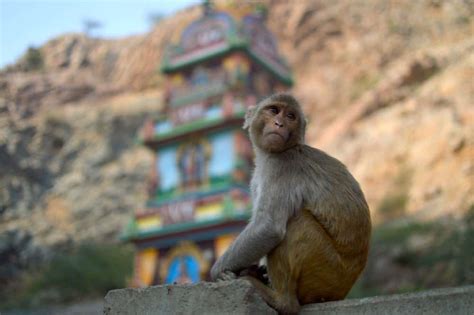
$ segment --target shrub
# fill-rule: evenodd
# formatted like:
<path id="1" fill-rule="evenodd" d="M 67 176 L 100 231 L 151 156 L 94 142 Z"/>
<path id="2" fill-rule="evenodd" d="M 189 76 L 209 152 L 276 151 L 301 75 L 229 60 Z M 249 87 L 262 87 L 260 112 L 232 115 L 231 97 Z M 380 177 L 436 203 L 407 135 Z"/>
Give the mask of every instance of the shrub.
<path id="1" fill-rule="evenodd" d="M 463 220 L 464 226 L 459 226 L 446 236 L 432 246 L 432 248 L 419 258 L 419 264 L 426 267 L 431 268 L 441 263 L 445 264 L 450 273 L 450 278 L 454 285 L 465 285 L 474 283 L 473 256 L 474 258 L 474 205 L 472 205 Z"/>
<path id="2" fill-rule="evenodd" d="M 377 209 L 384 219 L 389 220 L 394 219 L 400 217 L 404 215 L 409 198 L 409 193 L 411 182 L 412 175 L 412 171 L 408 168 L 402 167 L 392 183 L 392 188 L 380 202 Z"/>
<path id="3" fill-rule="evenodd" d="M 408 197 L 407 193 L 403 192 L 397 192 L 399 193 L 389 194 L 383 198 L 378 206 L 378 212 L 383 215 L 384 218 L 389 219 L 400 217 L 404 214 L 407 202 L 408 202 Z"/>
<path id="4" fill-rule="evenodd" d="M 458 221 L 441 220 L 432 222 L 418 222 L 405 219 L 391 222 L 374 227 L 368 263 L 364 272 L 351 291 L 348 297 L 355 298 L 377 295 L 418 291 L 423 289 L 464 285 L 472 285 L 474 281 L 474 274 L 472 260 L 474 256 L 474 205 L 472 205 L 463 219 Z"/>
<path id="5" fill-rule="evenodd" d="M 87 297 L 93 297 L 104 296 L 106 292 L 112 289 L 125 287 L 127 279 L 131 276 L 133 265 L 133 250 L 127 246 L 104 244 L 84 244 L 66 253 L 58 254 L 46 265 L 41 267 L 39 271 L 26 273 L 23 277 L 20 292 L 15 292 L 14 296 L 10 297 L 11 301 L 6 307 L 14 307 L 37 306 L 71 301 Z"/>
<path id="6" fill-rule="evenodd" d="M 29 47 L 25 55 L 25 70 L 28 71 L 35 71 L 40 70 L 42 69 L 44 64 L 43 61 L 43 57 L 40 50 L 37 48 L 33 47 Z"/>

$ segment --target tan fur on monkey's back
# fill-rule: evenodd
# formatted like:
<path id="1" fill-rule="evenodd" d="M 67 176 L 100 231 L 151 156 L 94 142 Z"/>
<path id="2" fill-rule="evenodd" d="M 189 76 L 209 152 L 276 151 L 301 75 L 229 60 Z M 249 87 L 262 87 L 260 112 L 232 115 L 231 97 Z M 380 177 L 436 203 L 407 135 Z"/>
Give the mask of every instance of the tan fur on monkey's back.
<path id="1" fill-rule="evenodd" d="M 313 196 L 308 200 L 303 200 L 302 209 L 296 209 L 295 217 L 288 222 L 286 237 L 280 245 L 268 255 L 268 269 L 273 288 L 278 288 L 280 281 L 288 281 L 278 273 L 290 270 L 289 279 L 296 279 L 296 294 L 301 304 L 312 303 L 319 301 L 339 300 L 344 298 L 363 269 L 367 259 L 371 228 L 369 209 L 358 184 L 342 163 L 319 150 L 305 145 L 299 145 L 266 160 L 264 165 L 280 170 L 274 176 L 281 178 L 296 178 L 300 181 L 308 181 L 307 185 L 294 183 L 290 180 L 283 183 L 282 192 L 286 192 L 289 198 L 293 199 L 292 195 Z M 294 191 L 300 187 L 317 187 L 314 193 Z M 295 163 L 291 163 L 292 157 L 301 159 Z M 282 167 L 275 168 L 280 162 Z"/>
<path id="2" fill-rule="evenodd" d="M 357 182 L 342 163 L 319 150 L 304 144 L 305 119 L 297 100 L 289 94 L 274 94 L 247 111 L 244 129 L 248 129 L 255 154 L 255 170 L 250 184 L 253 204 L 252 219 L 227 250 L 215 263 L 211 270 L 211 278 L 216 279 L 230 271 L 238 274 L 266 255 L 268 273 L 271 287 L 266 286 L 259 278 L 246 277 L 259 291 L 267 303 L 281 313 L 294 314 L 298 312 L 301 304 L 343 299 L 366 264 L 371 228 L 369 211 L 365 198 Z"/>
<path id="3" fill-rule="evenodd" d="M 256 172 L 267 173 L 264 181 L 273 182 L 279 182 L 280 194 L 285 194 L 289 204 L 298 205 L 294 212 L 304 208 L 309 209 L 319 222 L 342 249 L 346 245 L 360 242 L 360 246 L 365 246 L 369 243 L 371 225 L 369 209 L 359 184 L 341 162 L 318 149 L 303 144 L 298 145 L 278 154 L 266 155 L 264 159 L 256 159 Z M 270 175 L 267 169 L 274 170 Z M 263 182 L 259 184 L 263 186 L 267 183 Z M 349 229 L 353 233 L 348 233 Z"/>
<path id="4" fill-rule="evenodd" d="M 339 300 L 345 297 L 353 285 L 365 265 L 367 257 L 367 247 L 362 246 L 352 254 L 342 253 L 336 249 L 338 247 L 320 224 L 314 218 L 310 211 L 305 209 L 288 223 L 288 235 L 278 247 L 267 255 L 267 260 L 269 276 L 272 280 L 272 287 L 277 288 L 287 286 L 291 279 L 296 279 L 296 286 L 288 289 L 294 289 L 298 300 L 301 305 L 310 303 Z M 281 272 L 287 272 L 287 276 L 281 277 Z"/>

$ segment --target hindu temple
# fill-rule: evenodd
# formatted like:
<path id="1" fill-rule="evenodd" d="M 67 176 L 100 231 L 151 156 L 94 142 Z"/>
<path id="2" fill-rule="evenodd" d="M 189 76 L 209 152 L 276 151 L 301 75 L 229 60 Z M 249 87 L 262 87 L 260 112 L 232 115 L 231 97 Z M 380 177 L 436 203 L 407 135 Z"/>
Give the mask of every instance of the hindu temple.
<path id="1" fill-rule="evenodd" d="M 145 286 L 162 283 L 192 283 L 208 279 L 208 272 L 216 258 L 220 256 L 244 227 L 250 217 L 251 203 L 248 185 L 253 165 L 252 147 L 246 132 L 242 129 L 246 108 L 255 104 L 260 99 L 277 91 L 288 90 L 292 83 L 291 73 L 285 61 L 278 52 L 275 38 L 265 25 L 265 8 L 251 3 L 218 5 L 207 1 L 202 6 L 202 16 L 187 26 L 181 34 L 179 42 L 166 48 L 160 69 L 167 79 L 163 110 L 158 115 L 146 121 L 139 136 L 140 142 L 153 152 L 155 158 L 148 182 L 148 200 L 145 205 L 137 209 L 123 233 L 122 239 L 135 244 L 136 252 L 133 286 Z"/>

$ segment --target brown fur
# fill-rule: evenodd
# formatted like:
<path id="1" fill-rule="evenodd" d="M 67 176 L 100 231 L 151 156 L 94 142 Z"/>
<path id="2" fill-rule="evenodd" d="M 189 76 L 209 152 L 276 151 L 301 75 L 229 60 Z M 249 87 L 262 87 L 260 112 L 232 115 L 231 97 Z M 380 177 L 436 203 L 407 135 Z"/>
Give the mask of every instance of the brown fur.
<path id="1" fill-rule="evenodd" d="M 305 119 L 296 100 L 289 94 L 278 94 L 260 103 L 257 108 L 250 110 L 246 122 L 256 154 L 256 167 L 251 184 L 254 206 L 252 220 L 226 252 L 213 266 L 210 274 L 215 280 L 220 274 L 230 271 L 237 274 L 263 256 L 267 255 L 267 267 L 270 287 L 253 277 L 246 276 L 262 294 L 267 303 L 282 313 L 296 313 L 303 304 L 343 299 L 347 294 L 363 269 L 367 259 L 371 227 L 369 210 L 363 194 L 358 184 L 342 163 L 319 150 L 304 144 Z"/>
<path id="2" fill-rule="evenodd" d="M 273 307 L 283 313 L 297 313 L 301 305 L 319 302 L 339 300 L 343 299 L 347 294 L 365 265 L 367 256 L 368 247 L 366 241 L 362 239 L 355 244 L 360 244 L 359 248 L 354 248 L 348 252 L 338 247 L 321 224 L 316 220 L 309 210 L 304 210 L 289 222 L 284 240 L 273 250 L 267 256 L 267 266 L 268 274 L 272 287 L 265 286 L 256 279 L 248 277 L 244 277 L 253 283 L 262 294 L 265 300 Z"/>

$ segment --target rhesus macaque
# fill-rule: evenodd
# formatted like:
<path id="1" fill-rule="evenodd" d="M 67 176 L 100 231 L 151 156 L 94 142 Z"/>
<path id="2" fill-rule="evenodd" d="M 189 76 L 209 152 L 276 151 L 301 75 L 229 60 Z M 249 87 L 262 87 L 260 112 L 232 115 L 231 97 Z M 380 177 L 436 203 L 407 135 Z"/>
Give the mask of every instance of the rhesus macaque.
<path id="1" fill-rule="evenodd" d="M 244 271 L 246 279 L 252 282 L 269 305 L 281 313 L 297 313 L 303 304 L 343 299 L 347 294 L 363 269 L 367 259 L 371 229 L 370 213 L 364 196 L 357 182 L 341 162 L 321 151 L 304 144 L 306 122 L 298 102 L 289 94 L 276 94 L 264 100 L 256 106 L 248 109 L 244 129 L 248 128 L 255 153 L 255 169 L 250 185 L 253 203 L 253 213 L 250 222 L 225 253 L 216 261 L 211 271 L 211 279 L 216 280 L 233 279 Z M 256 270 L 252 266 L 265 256 L 267 260 L 267 268 L 270 287 L 246 270 Z"/>

